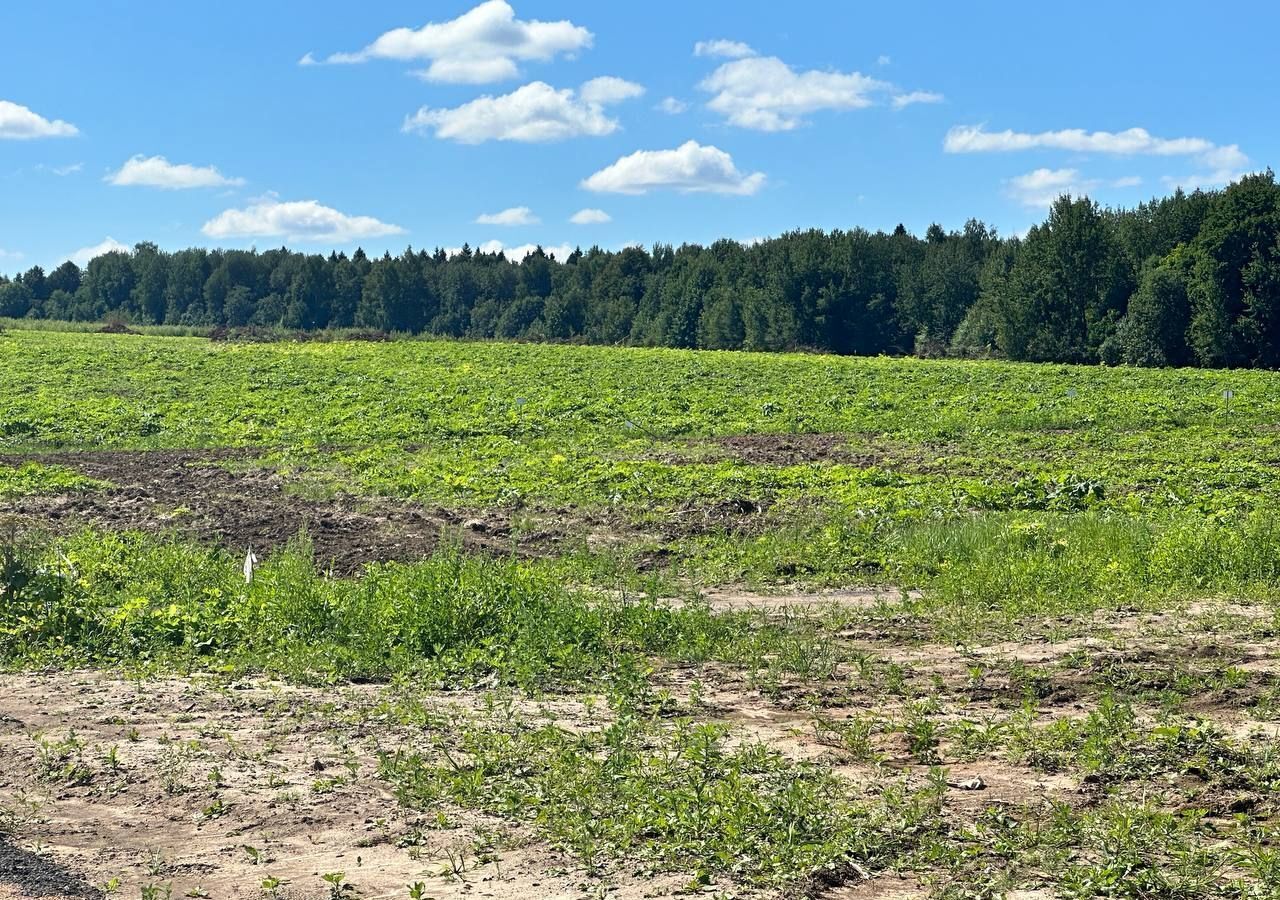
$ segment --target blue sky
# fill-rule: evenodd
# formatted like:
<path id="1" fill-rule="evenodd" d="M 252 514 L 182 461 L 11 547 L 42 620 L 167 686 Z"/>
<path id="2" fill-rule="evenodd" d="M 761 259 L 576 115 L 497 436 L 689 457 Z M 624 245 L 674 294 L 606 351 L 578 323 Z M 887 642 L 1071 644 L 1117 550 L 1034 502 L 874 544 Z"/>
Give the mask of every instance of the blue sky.
<path id="1" fill-rule="evenodd" d="M 1182 184 L 1207 186 L 1276 163 L 1280 74 L 1272 55 L 1280 8 L 1271 4 L 1093 3 L 862 4 L 708 0 L 630 4 L 558 0 L 371 2 L 192 3 L 48 0 L 0 8 L 0 272 L 50 265 L 105 242 L 301 249 L 387 249 L 544 244 L 549 247 L 751 240 L 796 228 L 958 227 L 972 215 L 1012 234 L 1039 220 L 1055 192 L 1085 192 L 1105 203 L 1128 206 Z"/>

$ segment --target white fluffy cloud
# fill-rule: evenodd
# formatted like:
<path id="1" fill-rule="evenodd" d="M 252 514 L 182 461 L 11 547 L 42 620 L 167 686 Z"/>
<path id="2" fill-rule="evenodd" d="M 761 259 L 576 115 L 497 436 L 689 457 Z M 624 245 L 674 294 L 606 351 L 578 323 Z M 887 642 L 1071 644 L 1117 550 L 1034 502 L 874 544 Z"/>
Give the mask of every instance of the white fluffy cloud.
<path id="1" fill-rule="evenodd" d="M 842 110 L 862 108 L 874 104 L 874 94 L 891 90 L 892 85 L 857 72 L 820 71 L 816 70 L 797 72 L 777 57 L 749 57 L 722 64 L 698 85 L 701 89 L 713 95 L 707 104 L 709 108 L 723 115 L 732 125 L 764 131 L 780 131 L 794 129 L 803 123 L 805 115 L 820 110 Z"/>
<path id="2" fill-rule="evenodd" d="M 417 74 L 429 81 L 472 84 L 493 82 L 518 76 L 521 61 L 548 61 L 559 55 L 569 55 L 591 46 L 593 39 L 591 32 L 566 20 L 550 22 L 517 19 L 513 8 L 504 0 L 487 0 L 454 20 L 427 24 L 418 29 L 402 27 L 386 32 L 359 52 L 333 54 L 324 61 L 330 63 L 359 63 L 374 59 L 406 61 L 428 61 L 428 67 Z M 315 58 L 309 53 L 298 62 L 303 65 L 316 64 Z"/>
<path id="3" fill-rule="evenodd" d="M 677 115 L 684 112 L 689 108 L 687 103 L 674 97 L 668 96 L 663 99 L 657 106 L 658 110 L 671 115 Z"/>
<path id="4" fill-rule="evenodd" d="M 703 146 L 692 140 L 673 150 L 636 151 L 588 177 L 580 184 L 591 191 L 630 194 L 644 194 L 651 190 L 670 189 L 684 193 L 701 192 L 746 195 L 754 194 L 765 184 L 766 176 L 761 172 L 747 174 L 739 171 L 729 154 L 713 146 Z"/>
<path id="5" fill-rule="evenodd" d="M 476 224 L 508 226 L 523 226 L 540 224 L 540 220 L 529 207 L 525 206 L 507 208 L 497 213 L 479 215 L 475 220 Z"/>
<path id="6" fill-rule="evenodd" d="M 1026 206 L 1033 207 L 1041 207 L 1049 205 L 1059 196 L 1064 193 L 1078 194 L 1083 192 L 1081 184 L 1081 174 L 1078 169 L 1070 168 L 1057 169 L 1041 168 L 1029 173 L 1011 178 L 1008 184 L 1008 192 L 1011 197 Z"/>
<path id="7" fill-rule="evenodd" d="M 894 95 L 891 100 L 892 106 L 896 109 L 901 109 L 914 104 L 935 104 L 944 102 L 945 98 L 941 93 L 920 90 Z"/>
<path id="8" fill-rule="evenodd" d="M 756 55 L 754 49 L 743 42 L 721 39 L 716 40 L 698 41 L 694 46 L 694 56 L 705 57 L 740 58 Z"/>
<path id="9" fill-rule="evenodd" d="M 339 244 L 348 243 L 361 239 L 405 233 L 404 228 L 367 216 L 351 216 L 312 200 L 280 202 L 271 196 L 259 200 L 242 209 L 228 209 L 204 224 L 202 231 L 206 236 L 216 239 L 255 237 L 278 237 L 297 242 L 329 242 Z"/>
<path id="10" fill-rule="evenodd" d="M 455 108 L 433 109 L 424 106 L 404 121 L 403 130 L 407 132 L 432 132 L 436 138 L 471 144 L 492 140 L 526 142 L 552 142 L 579 136 L 603 136 L 617 131 L 619 123 L 604 112 L 606 106 L 642 94 L 643 86 L 608 76 L 589 80 L 578 89 L 556 89 L 540 80 L 527 84 L 508 94 L 497 96 L 483 96 Z"/>
<path id="11" fill-rule="evenodd" d="M 1041 209 L 1049 206 L 1063 193 L 1078 196 L 1094 192 L 1101 188 L 1119 188 L 1134 187 L 1142 184 L 1142 178 L 1135 176 L 1127 176 L 1109 181 L 1084 177 L 1078 169 L 1072 168 L 1053 169 L 1039 168 L 1029 173 L 1011 178 L 1007 184 L 1007 194 L 1026 207 Z"/>
<path id="12" fill-rule="evenodd" d="M 136 155 L 130 159 L 118 170 L 105 178 L 109 183 L 118 186 L 146 186 L 173 190 L 199 188 L 241 186 L 245 179 L 225 176 L 214 166 L 197 166 L 171 163 L 162 155 L 147 157 Z"/>
<path id="13" fill-rule="evenodd" d="M 0 139 L 20 140 L 55 137 L 72 137 L 80 134 L 76 126 L 62 120 L 49 120 L 22 105 L 6 100 L 0 100 Z"/>
<path id="14" fill-rule="evenodd" d="M 599 224 L 607 223 L 612 221 L 611 216 L 603 210 L 596 208 L 585 208 L 578 211 L 571 216 L 569 220 L 571 223 L 580 225 Z"/>
<path id="15" fill-rule="evenodd" d="M 83 268 L 94 258 L 112 252 L 132 253 L 132 248 L 109 236 L 97 244 L 81 248 L 63 258 L 60 262 L 68 260 Z"/>

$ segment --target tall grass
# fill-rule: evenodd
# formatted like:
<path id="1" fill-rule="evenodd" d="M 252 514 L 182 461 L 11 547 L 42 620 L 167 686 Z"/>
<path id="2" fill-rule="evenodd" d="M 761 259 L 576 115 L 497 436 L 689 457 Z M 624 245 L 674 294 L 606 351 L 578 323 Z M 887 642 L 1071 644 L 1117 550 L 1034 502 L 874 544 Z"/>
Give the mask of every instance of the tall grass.
<path id="1" fill-rule="evenodd" d="M 447 550 L 418 563 L 370 566 L 357 578 L 333 578 L 318 569 L 304 539 L 266 559 L 246 584 L 240 560 L 222 550 L 144 535 L 90 532 L 55 542 L 27 540 L 5 547 L 0 558 L 0 662 L 11 665 L 87 663 L 267 671 L 305 680 L 377 679 L 408 671 L 454 684 L 493 678 L 525 686 L 591 679 L 608 673 L 625 655 L 655 655 L 683 659 L 725 658 L 767 667 L 774 658 L 807 670 L 814 661 L 798 649 L 813 636 L 804 630 L 764 624 L 752 615 L 716 616 L 702 604 L 672 605 L 653 596 L 572 588 L 563 565 L 471 556 Z"/>

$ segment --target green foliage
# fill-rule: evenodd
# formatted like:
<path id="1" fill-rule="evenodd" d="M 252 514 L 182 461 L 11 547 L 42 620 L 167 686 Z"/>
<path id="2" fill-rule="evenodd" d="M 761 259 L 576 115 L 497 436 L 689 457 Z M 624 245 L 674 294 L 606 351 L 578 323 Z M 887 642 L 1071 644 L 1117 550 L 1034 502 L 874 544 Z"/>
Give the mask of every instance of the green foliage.
<path id="1" fill-rule="evenodd" d="M 1007 276 L 997 287 L 997 333 L 1001 348 L 1013 359 L 1037 361 L 1093 361 L 1121 318 L 1129 294 L 1128 273 L 1110 221 L 1094 203 L 1084 198 L 1074 200 L 1064 196 L 1053 205 L 1047 223 L 1032 228 Z"/>
<path id="2" fill-rule="evenodd" d="M 1124 362 L 1131 365 L 1148 366 L 1188 365 L 1192 360 L 1186 340 L 1191 312 L 1187 289 L 1186 254 L 1179 251 L 1148 269 L 1144 274 L 1138 289 L 1130 301 L 1127 316 L 1117 332 L 1118 351 Z"/>
<path id="3" fill-rule="evenodd" d="M 27 462 L 20 465 L 6 465 L 0 462 L 0 499 L 45 494 L 65 493 L 70 491 L 99 489 L 107 486 L 102 482 L 85 476 L 66 466 Z"/>
<path id="4" fill-rule="evenodd" d="M 805 630 L 763 625 L 752 615 L 715 616 L 701 603 L 673 607 L 648 596 L 606 595 L 565 586 L 572 570 L 552 564 L 529 564 L 446 552 L 417 564 L 373 566 L 356 579 L 335 579 L 318 570 L 304 542 L 267 559 L 246 585 L 238 559 L 224 551 L 136 535 L 87 532 L 62 543 L 7 548 L 0 571 L 0 662 L 96 663 L 261 670 L 311 680 L 382 678 L 409 672 L 451 683 L 494 678 L 532 688 L 547 683 L 596 679 L 627 656 L 658 654 L 684 660 L 729 659 L 771 670 L 814 669 L 815 656 L 790 649 L 805 639 Z"/>

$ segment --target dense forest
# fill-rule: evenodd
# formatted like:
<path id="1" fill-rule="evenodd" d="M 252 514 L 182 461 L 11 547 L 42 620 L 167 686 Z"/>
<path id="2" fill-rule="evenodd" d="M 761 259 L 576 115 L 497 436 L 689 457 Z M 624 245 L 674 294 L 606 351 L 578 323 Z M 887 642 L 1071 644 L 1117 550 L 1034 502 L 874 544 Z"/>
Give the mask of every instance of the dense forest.
<path id="1" fill-rule="evenodd" d="M 1002 238 L 978 220 L 950 233 L 933 224 L 922 239 L 905 231 L 796 231 L 749 246 L 725 239 L 713 244 L 577 251 L 561 262 L 538 250 L 518 261 L 465 248 L 457 253 L 414 251 L 370 260 L 362 251 L 324 256 L 293 252 L 189 249 L 168 254 L 149 243 L 96 257 L 83 270 L 70 261 L 47 273 L 37 266 L 13 278 L 0 276 L 0 316 L 156 324 L 259 326 L 307 329 L 352 327 L 447 336 L 758 350 L 811 349 L 846 354 L 995 355 L 1017 360 L 1208 366 L 1280 367 L 1280 187 L 1271 172 L 1244 177 L 1221 191 L 1179 193 L 1128 209 L 1105 209 L 1086 198 L 1061 197 L 1043 222 L 1020 238 Z"/>

